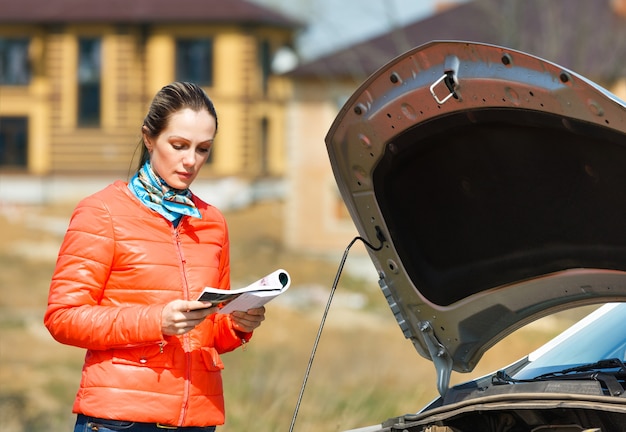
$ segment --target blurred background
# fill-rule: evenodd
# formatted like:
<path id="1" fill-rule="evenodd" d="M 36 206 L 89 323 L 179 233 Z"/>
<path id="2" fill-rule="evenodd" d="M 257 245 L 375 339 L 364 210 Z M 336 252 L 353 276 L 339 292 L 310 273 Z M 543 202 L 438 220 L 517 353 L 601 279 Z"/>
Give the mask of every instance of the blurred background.
<path id="1" fill-rule="evenodd" d="M 291 290 L 268 306 L 267 320 L 246 350 L 224 355 L 227 417 L 223 431 L 273 431 L 289 429 L 315 335 L 343 250 L 357 233 L 336 188 L 324 143 L 325 134 L 345 101 L 370 74 L 399 54 L 432 40 L 453 39 L 491 43 L 525 51 L 563 65 L 626 99 L 626 0 L 341 0 L 97 0 L 0 0 L 0 430 L 9 432 L 72 430 L 71 404 L 80 378 L 83 351 L 53 342 L 42 324 L 50 275 L 74 204 L 115 180 L 130 178 L 137 166 L 140 127 L 151 98 L 164 85 L 175 80 L 193 81 L 203 86 L 216 105 L 221 126 L 211 157 L 191 190 L 226 213 L 232 236 L 232 284 L 241 287 L 280 267 L 289 270 L 293 280 Z M 378 288 L 374 270 L 363 247 L 357 243 L 350 254 L 326 324 L 294 429 L 338 431 L 379 422 L 389 417 L 416 411 L 436 395 L 434 366 L 420 357 L 404 338 Z M 471 377 L 509 363 L 545 341 L 585 312 L 580 311 L 538 321 L 493 347 Z"/>

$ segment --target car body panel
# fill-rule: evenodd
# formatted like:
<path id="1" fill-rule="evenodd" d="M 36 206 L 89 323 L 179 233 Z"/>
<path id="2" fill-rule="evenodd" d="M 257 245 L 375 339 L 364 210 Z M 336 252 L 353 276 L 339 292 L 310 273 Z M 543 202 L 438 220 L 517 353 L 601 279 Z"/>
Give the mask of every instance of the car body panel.
<path id="1" fill-rule="evenodd" d="M 610 392 L 611 385 L 607 386 L 600 370 L 594 371 L 589 377 L 565 374 L 537 380 L 538 375 L 548 370 L 555 371 L 579 362 L 594 362 L 611 354 L 626 359 L 626 337 L 621 330 L 626 324 L 626 302 L 603 305 L 554 338 L 523 358 L 495 373 L 487 375 L 456 385 L 416 413 L 390 418 L 379 424 L 350 430 L 350 432 L 379 432 L 403 430 L 409 432 L 458 432 L 479 430 L 488 432 L 518 430 L 548 431 L 561 430 L 565 432 L 610 430 L 615 432 L 626 431 L 626 399 L 624 391 L 624 371 L 614 377 L 617 390 Z M 497 378 L 502 376 L 510 377 L 510 381 L 505 382 Z M 615 347 L 607 351 L 608 344 Z"/>
<path id="2" fill-rule="evenodd" d="M 378 282 L 402 331 L 421 355 L 432 360 L 437 370 L 437 387 L 442 396 L 447 391 L 451 371 L 471 372 L 487 349 L 515 330 L 543 316 L 577 306 L 626 300 L 626 106 L 617 97 L 576 73 L 526 53 L 492 45 L 458 41 L 436 41 L 416 48 L 389 62 L 363 83 L 342 108 L 326 137 L 327 150 L 339 190 L 360 235 L 377 248 L 367 249 L 380 278 Z"/>

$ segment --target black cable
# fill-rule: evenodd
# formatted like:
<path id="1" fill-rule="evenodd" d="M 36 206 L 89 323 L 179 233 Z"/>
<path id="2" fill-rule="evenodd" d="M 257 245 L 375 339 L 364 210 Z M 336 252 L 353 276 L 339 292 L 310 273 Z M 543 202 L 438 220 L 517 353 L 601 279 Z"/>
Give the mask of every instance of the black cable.
<path id="1" fill-rule="evenodd" d="M 376 247 L 363 238 L 358 236 L 353 239 L 346 248 L 341 259 L 329 296 L 313 346 L 312 350 L 306 370 L 298 399 L 296 405 L 289 430 L 289 432 L 293 432 L 293 430 L 306 385 L 310 372 L 317 348 L 329 309 L 348 255 L 350 249 L 357 240 L 362 241 L 365 245 L 367 247 L 375 251 L 381 250 L 385 239 L 378 226 L 377 228 L 377 237 L 380 241 L 380 245 Z"/>

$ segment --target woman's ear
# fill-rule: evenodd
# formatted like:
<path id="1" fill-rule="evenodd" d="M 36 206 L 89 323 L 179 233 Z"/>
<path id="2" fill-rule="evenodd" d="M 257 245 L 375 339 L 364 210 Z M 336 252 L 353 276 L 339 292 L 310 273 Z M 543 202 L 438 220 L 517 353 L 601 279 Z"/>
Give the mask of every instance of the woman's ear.
<path id="1" fill-rule="evenodd" d="M 152 148 L 153 146 L 150 140 L 146 126 L 142 126 L 142 137 L 144 145 L 148 151 L 148 152 L 152 153 Z"/>

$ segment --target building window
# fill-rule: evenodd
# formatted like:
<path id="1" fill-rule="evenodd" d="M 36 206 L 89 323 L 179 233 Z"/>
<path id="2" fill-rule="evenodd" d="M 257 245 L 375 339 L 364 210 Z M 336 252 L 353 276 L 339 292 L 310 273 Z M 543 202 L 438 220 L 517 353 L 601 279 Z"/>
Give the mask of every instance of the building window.
<path id="1" fill-rule="evenodd" d="M 262 90 L 265 95 L 268 89 L 268 84 L 269 78 L 272 72 L 272 68 L 271 47 L 269 41 L 265 40 L 260 42 L 259 49 L 259 64 L 261 75 L 261 80 Z"/>
<path id="2" fill-rule="evenodd" d="M 209 38 L 203 38 L 201 39 L 178 39 L 176 42 L 176 81 L 183 81 L 192 82 L 202 86 L 213 86 L 213 41 Z"/>
<path id="3" fill-rule="evenodd" d="M 101 114 L 101 40 L 98 38 L 79 38 L 78 43 L 79 50 L 78 55 L 78 124 L 81 126 L 99 126 Z"/>
<path id="4" fill-rule="evenodd" d="M 25 85 L 29 84 L 31 77 L 31 73 L 28 54 L 29 44 L 29 39 L 25 38 L 0 38 L 0 85 Z"/>
<path id="5" fill-rule="evenodd" d="M 28 121 L 27 117 L 0 117 L 0 167 L 18 167 L 22 168 L 27 166 Z"/>
<path id="6" fill-rule="evenodd" d="M 260 174 L 266 177 L 269 173 L 269 121 L 267 117 L 263 117 L 260 122 L 260 132 L 259 137 L 260 141 L 259 143 L 260 147 L 259 151 L 260 155 Z"/>

